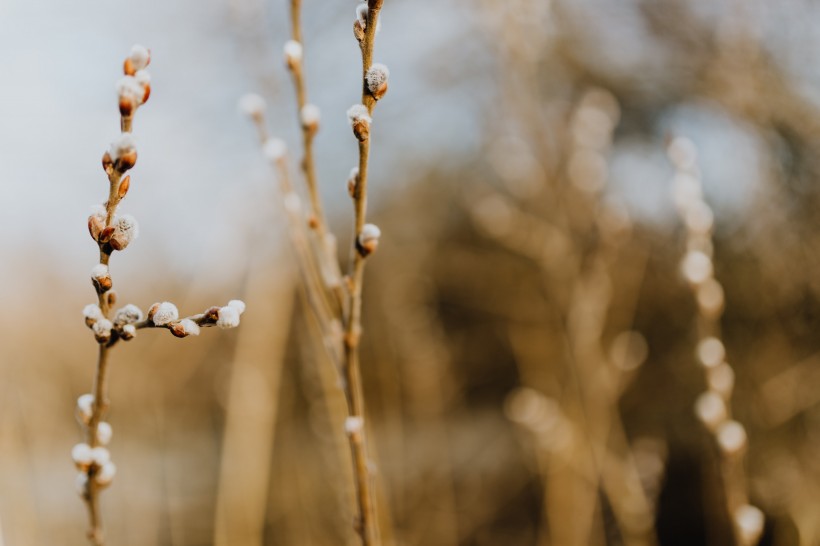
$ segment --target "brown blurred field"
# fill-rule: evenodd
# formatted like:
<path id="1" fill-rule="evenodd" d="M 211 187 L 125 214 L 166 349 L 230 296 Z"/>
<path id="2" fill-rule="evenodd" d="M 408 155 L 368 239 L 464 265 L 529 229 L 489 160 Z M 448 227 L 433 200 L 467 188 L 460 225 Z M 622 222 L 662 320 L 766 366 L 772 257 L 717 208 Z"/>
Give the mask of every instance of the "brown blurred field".
<path id="1" fill-rule="evenodd" d="M 725 289 L 725 311 L 718 325 L 736 378 L 731 411 L 749 433 L 743 475 L 751 502 L 767 516 L 761 545 L 820 545 L 820 185 L 820 72 L 811 54 L 820 44 L 820 10 L 809 2 L 556 0 L 444 2 L 438 22 L 435 7 L 405 0 L 384 0 L 385 27 L 377 47 L 394 74 L 374 123 L 370 218 L 384 233 L 366 272 L 362 357 L 368 426 L 384 543 L 399 545 L 732 545 L 719 450 L 693 410 L 706 385 L 694 352 L 699 334 L 698 307 L 680 271 L 687 236 L 672 203 L 673 168 L 665 156 L 670 139 L 687 136 L 697 146 L 706 202 L 712 205 L 715 277 Z M 166 332 L 148 331 L 114 350 L 111 383 L 112 452 L 119 474 L 101 501 L 110 545 L 354 545 L 353 488 L 339 379 L 324 354 L 288 241 L 273 173 L 265 166 L 250 126 L 240 120 L 211 127 L 230 151 L 230 185 L 203 177 L 199 199 L 195 173 L 216 169 L 208 152 L 195 161 L 184 192 L 145 183 L 131 209 L 144 222 L 141 239 L 111 263 L 120 299 L 144 307 L 167 298 L 188 314 L 237 297 L 249 305 L 238 330 L 209 329 L 196 339 L 177 340 Z M 95 262 L 92 240 L 75 253 L 74 237 L 84 236 L 84 208 L 72 224 L 32 230 L 19 226 L 0 241 L 0 546 L 83 545 L 87 513 L 76 493 L 70 450 L 82 437 L 72 412 L 77 397 L 91 388 L 96 347 L 79 311 L 95 297 L 84 270 Z M 351 213 L 343 182 L 354 159 L 353 142 L 339 109 L 337 40 L 350 40 L 354 5 L 307 3 L 305 7 L 308 83 L 329 121 L 317 145 L 326 200 L 345 264 Z M 248 76 L 244 83 L 270 98 L 272 124 L 297 151 L 291 91 L 279 61 L 285 4 L 235 1 L 208 5 L 234 60 Z M 46 195 L 2 201 L 0 210 L 27 207 L 40 224 L 68 205 Z M 175 210 L 201 210 L 206 237 L 187 224 L 184 245 L 173 237 Z M 179 157 L 155 151 L 149 174 L 177 173 Z M 159 122 L 149 109 L 183 97 L 158 93 L 135 131 Z M 595 141 L 596 158 L 572 163 L 581 144 Z M 82 184 L 99 190 L 63 171 L 61 184 Z M 211 254 L 210 245 L 231 251 L 225 260 Z M 0 163 L 12 160 L 12 148 L 0 151 Z M 75 159 L 98 168 L 96 155 Z M 117 77 L 117 66 L 93 69 Z M 153 195 L 166 204 L 149 212 Z"/>

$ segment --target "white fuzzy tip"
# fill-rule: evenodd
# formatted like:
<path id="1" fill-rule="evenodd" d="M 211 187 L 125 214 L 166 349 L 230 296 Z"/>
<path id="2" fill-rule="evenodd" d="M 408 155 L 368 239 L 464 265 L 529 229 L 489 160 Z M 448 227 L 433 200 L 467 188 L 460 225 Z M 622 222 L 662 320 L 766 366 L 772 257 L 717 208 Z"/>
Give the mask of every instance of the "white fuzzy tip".
<path id="1" fill-rule="evenodd" d="M 109 151 L 111 158 L 116 161 L 121 156 L 135 150 L 135 144 L 133 136 L 129 133 L 122 133 L 116 140 L 112 142 Z"/>
<path id="2" fill-rule="evenodd" d="M 78 443 L 72 449 L 72 458 L 76 466 L 80 469 L 88 468 L 93 463 L 93 454 L 92 449 L 87 443 Z"/>
<path id="3" fill-rule="evenodd" d="M 131 325 L 142 320 L 143 316 L 143 313 L 140 308 L 132 304 L 128 304 L 116 311 L 114 319 L 114 324 L 120 326 L 127 325 Z"/>
<path id="4" fill-rule="evenodd" d="M 361 432 L 363 428 L 363 418 L 359 416 L 350 416 L 346 418 L 344 426 L 347 435 L 353 435 Z"/>
<path id="5" fill-rule="evenodd" d="M 359 239 L 361 244 L 364 244 L 373 241 L 378 241 L 381 235 L 381 230 L 376 225 L 372 224 L 365 224 L 362 229 Z"/>
<path id="6" fill-rule="evenodd" d="M 142 105 L 146 90 L 144 86 L 151 82 L 149 76 L 147 82 L 145 79 L 147 72 L 141 70 L 140 73 L 146 74 L 137 79 L 137 76 L 124 76 L 117 81 L 115 87 L 118 96 L 128 98 L 137 106 Z"/>
<path id="7" fill-rule="evenodd" d="M 178 320 L 179 316 L 178 309 L 173 303 L 167 302 L 162 302 L 157 307 L 152 317 L 153 323 L 157 326 L 163 326 L 175 321 Z"/>
<path id="8" fill-rule="evenodd" d="M 239 101 L 239 110 L 244 114 L 251 117 L 261 116 L 266 111 L 266 101 L 259 95 L 252 92 L 241 97 Z"/>
<path id="9" fill-rule="evenodd" d="M 102 486 L 106 486 L 110 484 L 113 480 L 116 474 L 116 465 L 110 461 L 101 466 L 100 470 L 95 476 L 95 480 L 98 485 Z"/>
<path id="10" fill-rule="evenodd" d="M 107 341 L 111 335 L 111 331 L 113 327 L 113 323 L 109 320 L 104 318 L 99 319 L 93 324 L 92 329 L 98 341 Z"/>
<path id="11" fill-rule="evenodd" d="M 185 335 L 189 335 L 198 336 L 200 333 L 200 327 L 195 321 L 186 318 L 180 321 L 180 325 L 182 326 Z"/>
<path id="12" fill-rule="evenodd" d="M 320 110 L 317 105 L 311 104 L 306 104 L 301 110 L 300 115 L 301 121 L 303 126 L 309 127 L 317 125 L 320 121 L 321 115 Z"/>
<path id="13" fill-rule="evenodd" d="M 123 337 L 126 341 L 132 339 L 136 336 L 136 327 L 132 324 L 127 324 L 122 327 Z"/>
<path id="14" fill-rule="evenodd" d="M 139 227 L 138 223 L 134 217 L 127 214 L 117 218 L 115 230 L 112 236 L 111 243 L 112 247 L 118 250 L 123 250 L 133 241 L 139 236 Z"/>
<path id="15" fill-rule="evenodd" d="M 240 313 L 237 308 L 229 305 L 230 306 L 220 307 L 218 314 L 218 319 L 216 324 L 219 328 L 226 329 L 237 327 L 240 322 Z"/>
<path id="16" fill-rule="evenodd" d="M 94 266 L 91 271 L 91 276 L 93 279 L 100 280 L 105 278 L 109 276 L 109 269 L 108 265 L 99 263 Z"/>
<path id="17" fill-rule="evenodd" d="M 143 87 L 150 84 L 151 78 L 150 73 L 146 70 L 140 70 L 135 73 L 134 77 L 136 81 L 139 85 Z"/>
<path id="18" fill-rule="evenodd" d="M 97 430 L 97 438 L 99 443 L 103 445 L 108 445 L 110 442 L 113 435 L 113 430 L 110 424 L 106 422 L 99 422 Z"/>
<path id="19" fill-rule="evenodd" d="M 385 83 L 386 83 L 389 77 L 389 69 L 384 64 L 378 63 L 374 63 L 368 70 L 366 74 L 366 80 L 368 88 L 371 93 L 376 93 L 379 88 Z"/>
<path id="20" fill-rule="evenodd" d="M 721 425 L 716 432 L 718 445 L 724 453 L 731 456 L 741 453 L 745 448 L 747 444 L 747 435 L 743 425 L 736 421 L 727 421 Z"/>
<path id="21" fill-rule="evenodd" d="M 369 112 L 366 106 L 362 104 L 356 104 L 347 109 L 347 114 L 348 120 L 351 125 L 358 122 L 365 121 L 368 123 L 372 122 L 372 118 L 370 117 Z"/>
<path id="22" fill-rule="evenodd" d="M 696 350 L 698 358 L 704 367 L 711 368 L 716 367 L 724 361 L 726 354 L 724 345 L 720 339 L 713 337 L 708 337 L 701 340 L 698 344 Z"/>
<path id="23" fill-rule="evenodd" d="M 81 419 L 84 423 L 88 423 L 92 415 L 93 405 L 94 401 L 94 397 L 92 394 L 88 393 L 80 396 L 77 400 L 77 411 Z"/>
<path id="24" fill-rule="evenodd" d="M 288 64 L 295 64 L 301 61 L 303 57 L 303 48 L 302 44 L 297 41 L 293 40 L 288 40 L 284 45 L 284 55 L 285 59 Z"/>
<path id="25" fill-rule="evenodd" d="M 241 300 L 240 300 L 235 299 L 228 302 L 228 306 L 233 307 L 237 310 L 240 315 L 243 314 L 246 308 L 246 304 Z"/>
<path id="26" fill-rule="evenodd" d="M 367 2 L 363 2 L 356 6 L 356 17 L 362 28 L 362 30 L 366 28 L 367 15 L 369 10 Z"/>
<path id="27" fill-rule="evenodd" d="M 719 426 L 726 421 L 728 414 L 726 405 L 722 397 L 718 394 L 711 391 L 707 391 L 698 398 L 695 404 L 695 411 L 697 416 L 710 431 L 716 431 Z"/>
<path id="28" fill-rule="evenodd" d="M 693 284 L 697 285 L 701 284 L 711 278 L 713 274 L 713 266 L 711 258 L 702 251 L 694 250 L 686 253 L 681 265 L 681 271 L 686 280 Z"/>
<path id="29" fill-rule="evenodd" d="M 99 467 L 103 466 L 110 461 L 110 453 L 107 448 L 98 446 L 91 449 L 91 457 L 94 465 Z"/>
<path id="30" fill-rule="evenodd" d="M 741 543 L 745 545 L 752 545 L 757 544 L 764 528 L 765 521 L 765 517 L 762 511 L 756 507 L 748 504 L 737 508 L 734 513 L 734 521 L 741 538 Z"/>
<path id="31" fill-rule="evenodd" d="M 141 70 L 149 64 L 150 60 L 150 51 L 146 47 L 136 44 L 131 47 L 130 58 L 134 66 L 134 70 Z"/>
<path id="32" fill-rule="evenodd" d="M 278 161 L 284 158 L 287 152 L 287 145 L 282 139 L 276 138 L 268 138 L 263 145 L 263 152 L 267 159 L 271 161 Z"/>
<path id="33" fill-rule="evenodd" d="M 83 314 L 86 319 L 96 321 L 102 319 L 103 315 L 101 310 L 97 304 L 87 304 L 83 309 Z"/>

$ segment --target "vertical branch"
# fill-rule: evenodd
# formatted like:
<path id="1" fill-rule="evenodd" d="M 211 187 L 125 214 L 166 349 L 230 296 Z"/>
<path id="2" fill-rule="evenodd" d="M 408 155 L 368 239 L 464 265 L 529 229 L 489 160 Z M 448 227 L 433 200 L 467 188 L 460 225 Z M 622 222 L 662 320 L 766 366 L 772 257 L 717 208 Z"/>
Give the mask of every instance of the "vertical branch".
<path id="1" fill-rule="evenodd" d="M 301 164 L 308 190 L 313 216 L 311 226 L 315 228 L 324 252 L 326 244 L 327 225 L 321 199 L 319 193 L 313 154 L 313 140 L 318 128 L 318 123 L 310 123 L 305 118 L 305 107 L 309 107 L 304 72 L 304 62 L 301 58 L 296 62 L 288 62 L 293 79 L 297 102 L 300 125 L 302 131 L 303 151 L 304 155 Z M 300 58 L 303 50 L 301 24 L 301 0 L 291 0 L 291 25 L 292 41 L 300 45 Z"/>

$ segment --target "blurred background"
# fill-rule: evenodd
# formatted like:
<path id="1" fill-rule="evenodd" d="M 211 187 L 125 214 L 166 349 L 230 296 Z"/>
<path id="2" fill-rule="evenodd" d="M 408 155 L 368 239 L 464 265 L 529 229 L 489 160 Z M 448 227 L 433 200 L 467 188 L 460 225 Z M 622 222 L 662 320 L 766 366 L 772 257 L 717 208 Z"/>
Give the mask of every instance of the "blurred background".
<path id="1" fill-rule="evenodd" d="M 820 229 L 820 70 L 812 55 L 820 45 L 820 6 L 810 1 L 713 0 L 451 0 L 430 5 L 406 0 L 385 0 L 375 58 L 391 68 L 390 91 L 375 111 L 369 216 L 383 231 L 379 252 L 368 262 L 362 356 L 370 436 L 385 543 L 413 545 L 725 545 L 733 542 L 719 449 L 694 412 L 695 399 L 708 387 L 694 350 L 702 331 L 702 312 L 679 266 L 687 250 L 687 232 L 672 199 L 676 169 L 665 151 L 676 136 L 692 140 L 704 200 L 711 208 L 714 275 L 725 293 L 725 310 L 718 323 L 735 379 L 730 407 L 749 435 L 742 475 L 751 502 L 766 514 L 761 545 L 820 545 Z M 274 174 L 262 156 L 251 124 L 236 112 L 237 98 L 251 90 L 267 98 L 269 127 L 299 154 L 294 95 L 280 54 L 288 35 L 288 2 L 258 0 L 33 2 L 2 0 L 0 21 L 0 369 L 0 545 L 85 544 L 86 511 L 75 490 L 70 448 L 83 439 L 73 414 L 76 397 L 90 391 L 97 350 L 80 310 L 96 298 L 87 276 L 98 255 L 84 224 L 92 206 L 106 199 L 107 184 L 98 159 L 119 130 L 114 85 L 132 43 L 152 48 L 152 96 L 134 119 L 139 158 L 123 210 L 140 220 L 140 239 L 112 259 L 112 274 L 121 303 L 175 302 L 186 316 L 237 297 L 249 305 L 238 330 L 208 330 L 194 340 L 149 330 L 113 351 L 111 377 L 112 456 L 119 469 L 114 485 L 101 496 L 104 520 L 111 545 L 355 544 L 351 480 L 338 379 L 318 346 L 289 246 Z M 345 181 L 358 153 L 344 111 L 359 100 L 360 56 L 351 32 L 356 2 L 305 0 L 303 21 L 309 96 L 322 109 L 322 128 L 315 142 L 323 197 L 345 262 L 353 217 Z"/>

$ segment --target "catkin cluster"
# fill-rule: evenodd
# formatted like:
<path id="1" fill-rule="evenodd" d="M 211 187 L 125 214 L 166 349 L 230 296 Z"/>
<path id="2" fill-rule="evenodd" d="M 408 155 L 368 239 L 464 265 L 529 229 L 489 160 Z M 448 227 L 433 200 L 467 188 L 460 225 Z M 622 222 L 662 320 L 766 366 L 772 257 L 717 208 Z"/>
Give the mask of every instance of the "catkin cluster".
<path id="1" fill-rule="evenodd" d="M 723 459 L 723 476 L 729 513 L 732 518 L 737 542 L 743 546 L 757 545 L 763 530 L 765 516 L 758 508 L 749 504 L 743 468 L 743 457 L 748 445 L 747 433 L 743 425 L 731 416 L 731 401 L 736 375 L 727 360 L 726 349 L 720 335 L 720 320 L 724 307 L 724 289 L 714 275 L 713 256 L 714 252 L 713 241 L 714 213 L 704 198 L 696 147 L 690 139 L 679 137 L 672 139 L 666 153 L 676 170 L 672 184 L 675 205 L 686 227 L 686 252 L 680 264 L 681 273 L 689 285 L 697 302 L 700 326 L 700 338 L 696 346 L 695 355 L 705 374 L 707 390 L 697 398 L 694 409 L 698 418 L 711 433 Z"/>

